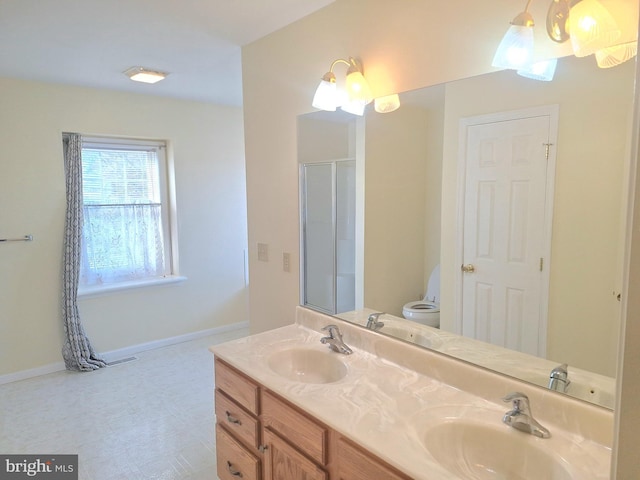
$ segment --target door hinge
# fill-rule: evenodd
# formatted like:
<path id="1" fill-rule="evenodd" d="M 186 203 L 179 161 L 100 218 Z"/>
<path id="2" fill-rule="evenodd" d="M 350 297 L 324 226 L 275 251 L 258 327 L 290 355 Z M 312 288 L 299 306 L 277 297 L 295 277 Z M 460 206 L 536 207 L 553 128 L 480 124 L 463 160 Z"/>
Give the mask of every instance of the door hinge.
<path id="1" fill-rule="evenodd" d="M 544 259 L 542 258 L 540 258 L 539 268 L 541 272 L 543 271 Z"/>
<path id="2" fill-rule="evenodd" d="M 548 162 L 549 159 L 550 151 L 550 146 L 554 145 L 551 143 L 543 143 L 543 146 L 545 146 L 545 158 Z"/>

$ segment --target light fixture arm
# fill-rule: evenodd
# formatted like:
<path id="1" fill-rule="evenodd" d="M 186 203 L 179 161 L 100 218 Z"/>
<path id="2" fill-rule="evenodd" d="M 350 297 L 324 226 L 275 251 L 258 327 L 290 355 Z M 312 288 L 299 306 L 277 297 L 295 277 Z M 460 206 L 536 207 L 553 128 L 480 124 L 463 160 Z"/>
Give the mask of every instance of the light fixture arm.
<path id="1" fill-rule="evenodd" d="M 342 59 L 337 59 L 332 63 L 330 68 L 330 72 L 333 72 L 334 67 L 339 63 L 341 63 L 351 66 L 351 64 L 349 61 Z"/>
<path id="2" fill-rule="evenodd" d="M 532 27 L 535 25 L 533 17 L 528 10 L 532 1 L 533 0 L 528 0 L 525 7 L 524 11 L 516 16 L 511 22 L 511 25 L 523 26 L 528 27 Z"/>
<path id="3" fill-rule="evenodd" d="M 363 75 L 363 69 L 361 63 L 352 57 L 349 57 L 349 61 L 342 59 L 338 59 L 333 62 L 328 73 L 333 74 L 334 67 L 338 64 L 344 64 L 348 66 L 347 74 L 354 72 L 359 72 Z"/>
<path id="4" fill-rule="evenodd" d="M 353 71 L 357 71 L 363 73 L 362 65 L 350 56 L 349 61 L 342 59 L 338 59 L 332 62 L 329 71 L 323 75 L 322 80 L 327 82 L 336 83 L 336 78 L 333 72 L 334 68 L 337 64 L 346 64 L 349 68 L 347 74 Z"/>

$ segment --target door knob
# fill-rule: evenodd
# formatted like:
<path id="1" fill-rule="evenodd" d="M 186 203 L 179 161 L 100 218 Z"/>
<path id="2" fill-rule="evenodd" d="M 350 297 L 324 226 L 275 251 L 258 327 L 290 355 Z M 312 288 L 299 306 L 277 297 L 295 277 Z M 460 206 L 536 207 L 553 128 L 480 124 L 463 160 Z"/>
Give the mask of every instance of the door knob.
<path id="1" fill-rule="evenodd" d="M 471 273 L 475 272 L 475 266 L 472 264 L 465 264 L 467 265 L 462 265 L 461 268 L 462 272 L 467 273 Z"/>

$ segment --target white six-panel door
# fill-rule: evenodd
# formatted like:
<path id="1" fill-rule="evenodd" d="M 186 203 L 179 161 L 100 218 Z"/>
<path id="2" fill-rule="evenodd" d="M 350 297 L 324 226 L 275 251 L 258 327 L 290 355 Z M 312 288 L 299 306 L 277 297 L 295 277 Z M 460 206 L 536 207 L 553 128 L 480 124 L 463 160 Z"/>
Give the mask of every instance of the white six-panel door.
<path id="1" fill-rule="evenodd" d="M 550 107 L 546 113 L 542 110 L 509 113 L 463 120 L 461 124 L 464 156 L 464 183 L 459 198 L 463 206 L 462 230 L 460 234 L 462 242 L 461 291 L 462 335 L 535 355 L 544 355 L 546 348 L 546 322 L 548 297 L 550 238 L 553 187 L 555 132 L 557 128 L 557 109 Z"/>

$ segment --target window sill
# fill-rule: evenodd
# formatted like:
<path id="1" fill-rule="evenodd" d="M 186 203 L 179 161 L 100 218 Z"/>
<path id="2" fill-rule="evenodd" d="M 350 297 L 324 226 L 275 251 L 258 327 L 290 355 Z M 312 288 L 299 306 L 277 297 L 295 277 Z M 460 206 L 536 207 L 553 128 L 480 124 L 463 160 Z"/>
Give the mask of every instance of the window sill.
<path id="1" fill-rule="evenodd" d="M 158 286 L 181 283 L 187 280 L 186 276 L 169 276 L 160 278 L 126 282 L 122 282 L 115 284 L 79 288 L 78 293 L 78 297 L 83 299 L 107 295 L 114 293 L 142 288 Z"/>

